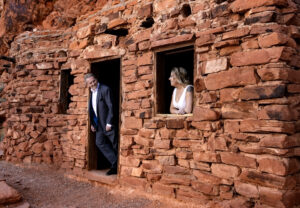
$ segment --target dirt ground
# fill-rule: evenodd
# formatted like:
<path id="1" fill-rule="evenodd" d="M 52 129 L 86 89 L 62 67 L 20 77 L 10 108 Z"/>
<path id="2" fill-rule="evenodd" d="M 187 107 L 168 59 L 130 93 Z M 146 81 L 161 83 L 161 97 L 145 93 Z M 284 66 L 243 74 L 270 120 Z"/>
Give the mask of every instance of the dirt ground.
<path id="1" fill-rule="evenodd" d="M 20 192 L 25 200 L 30 204 L 32 208 L 162 208 L 177 207 L 184 208 L 189 206 L 182 204 L 173 204 L 168 201 L 138 194 L 138 196 L 136 191 L 124 189 L 119 187 L 113 188 L 98 186 L 94 186 L 89 183 L 78 181 L 64 177 L 62 170 L 58 170 L 45 166 L 32 167 L 28 166 L 11 164 L 5 161 L 0 161 L 0 178 L 4 178 L 7 184 L 11 186 Z"/>

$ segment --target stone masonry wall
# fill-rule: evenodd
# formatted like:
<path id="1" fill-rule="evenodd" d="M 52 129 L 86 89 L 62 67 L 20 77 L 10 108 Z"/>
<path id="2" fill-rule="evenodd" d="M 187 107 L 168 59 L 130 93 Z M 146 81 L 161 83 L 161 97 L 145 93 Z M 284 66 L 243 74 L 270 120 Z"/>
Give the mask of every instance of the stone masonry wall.
<path id="1" fill-rule="evenodd" d="M 72 35 L 71 31 L 47 31 L 32 33 L 27 32 L 19 36 L 13 44 L 11 49 L 12 55 L 16 57 L 17 65 L 16 67 L 2 73 L 1 79 L 6 84 L 4 89 L 6 102 L 1 103 L 1 108 L 6 110 L 7 114 L 7 118 L 5 125 L 7 129 L 6 137 L 3 144 L 6 150 L 6 159 L 10 161 L 15 161 L 27 163 L 43 163 L 52 164 L 63 167 L 85 167 L 85 148 L 83 144 L 86 139 L 86 125 L 87 121 L 86 110 L 86 105 L 82 106 L 80 111 L 80 104 L 70 105 L 70 108 L 76 108 L 77 114 L 83 114 L 83 116 L 78 116 L 70 110 L 70 114 L 61 114 L 59 111 L 59 96 L 60 74 L 61 65 L 69 59 L 66 55 L 68 50 L 69 40 Z M 85 91 L 83 88 L 82 95 L 82 99 L 86 100 Z M 78 150 L 72 152 L 72 148 Z M 72 98 L 76 100 L 76 95 Z M 78 81 L 75 79 L 75 85 Z"/>
<path id="2" fill-rule="evenodd" d="M 7 132 L 3 145 L 7 160 L 23 162 L 47 163 L 70 169 L 79 174 L 87 170 L 87 137 L 88 133 L 87 102 L 88 91 L 85 86 L 83 76 L 88 72 L 92 61 L 110 58 L 121 58 L 122 80 L 121 122 L 119 155 L 119 181 L 121 185 L 137 188 L 149 193 L 164 195 L 172 198 L 220 207 L 292 207 L 300 204 L 299 198 L 300 144 L 300 66 L 299 45 L 300 33 L 299 16 L 300 2 L 296 0 L 237 0 L 233 1 L 211 0 L 196 0 L 192 1 L 174 0 L 115 0 L 107 3 L 100 11 L 78 18 L 75 26 L 65 31 L 40 31 L 22 34 L 16 38 L 10 52 L 17 60 L 16 67 L 0 75 L 6 85 L 4 89 L 6 102 L 2 103 L 0 111 L 5 109 L 7 116 L 6 124 Z M 155 115 L 155 50 L 185 43 L 193 43 L 195 48 L 194 88 L 195 87 L 193 116 Z M 73 97 L 67 114 L 60 114 L 58 104 L 60 70 L 71 68 L 76 80 L 69 90 Z M 153 17 L 154 24 L 148 28 L 141 27 L 142 22 L 149 16 Z M 108 31 L 120 32 L 121 28 L 129 33 L 125 36 L 109 35 Z"/>

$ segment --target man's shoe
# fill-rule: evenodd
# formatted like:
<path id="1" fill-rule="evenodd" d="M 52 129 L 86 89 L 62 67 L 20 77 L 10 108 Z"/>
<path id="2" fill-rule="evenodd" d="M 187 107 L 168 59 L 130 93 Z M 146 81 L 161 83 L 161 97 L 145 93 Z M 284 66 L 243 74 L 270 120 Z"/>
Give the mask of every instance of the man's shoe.
<path id="1" fill-rule="evenodd" d="M 112 175 L 117 174 L 117 168 L 112 168 L 105 174 L 108 175 Z"/>

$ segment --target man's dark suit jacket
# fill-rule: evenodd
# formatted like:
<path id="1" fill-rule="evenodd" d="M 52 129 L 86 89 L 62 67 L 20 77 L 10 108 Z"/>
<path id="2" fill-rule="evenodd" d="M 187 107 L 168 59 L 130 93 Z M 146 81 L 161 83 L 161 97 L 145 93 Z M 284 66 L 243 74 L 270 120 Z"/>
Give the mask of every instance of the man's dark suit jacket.
<path id="1" fill-rule="evenodd" d="M 102 132 L 106 134 L 110 132 L 106 132 L 106 126 L 107 124 L 111 124 L 113 129 L 113 111 L 112 98 L 111 89 L 107 86 L 103 84 L 99 83 L 99 88 L 97 94 L 97 109 L 98 121 L 97 125 L 94 121 L 93 117 L 94 117 L 93 113 L 92 100 L 92 95 L 89 102 L 89 109 L 90 119 L 92 124 L 96 129 L 96 131 L 98 131 Z"/>
<path id="2" fill-rule="evenodd" d="M 96 128 L 96 132 L 95 143 L 98 148 L 110 163 L 112 168 L 116 170 L 117 166 L 117 151 L 118 147 L 117 143 L 117 139 L 115 135 L 115 129 L 113 123 L 113 113 L 112 96 L 111 89 L 105 85 L 100 83 L 98 88 L 96 101 L 97 105 L 97 110 L 98 120 L 94 115 L 94 111 L 92 105 L 92 95 L 89 104 L 89 109 L 91 124 Z M 106 125 L 108 124 L 112 125 L 111 131 L 106 131 Z M 110 141 L 110 145 L 109 142 L 107 142 Z M 95 121 L 96 120 L 96 124 Z"/>

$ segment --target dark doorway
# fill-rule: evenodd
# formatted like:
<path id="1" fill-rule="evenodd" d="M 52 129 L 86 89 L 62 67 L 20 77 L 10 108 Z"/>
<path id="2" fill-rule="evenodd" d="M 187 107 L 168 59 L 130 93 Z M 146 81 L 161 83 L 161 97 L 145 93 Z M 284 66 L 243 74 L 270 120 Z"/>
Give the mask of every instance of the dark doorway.
<path id="1" fill-rule="evenodd" d="M 194 46 L 187 46 L 189 47 L 184 47 L 177 49 L 163 51 L 156 54 L 156 93 L 157 97 L 156 101 L 156 112 L 159 114 L 170 114 L 170 109 L 169 111 L 173 90 L 174 89 L 170 84 L 169 78 L 171 71 L 173 67 L 184 67 L 187 71 L 190 79 L 190 83 L 193 84 L 194 60 Z"/>
<path id="2" fill-rule="evenodd" d="M 99 82 L 106 85 L 110 87 L 112 91 L 113 97 L 114 121 L 113 125 L 115 126 L 117 138 L 119 142 L 119 132 L 120 98 L 120 88 L 121 84 L 120 79 L 120 59 L 112 59 L 114 60 L 109 60 L 97 62 L 91 64 L 91 71 L 97 78 Z M 96 146 L 95 141 L 95 134 L 91 133 L 89 137 L 89 151 L 88 168 L 91 169 L 97 170 L 111 168 L 109 163 Z"/>

